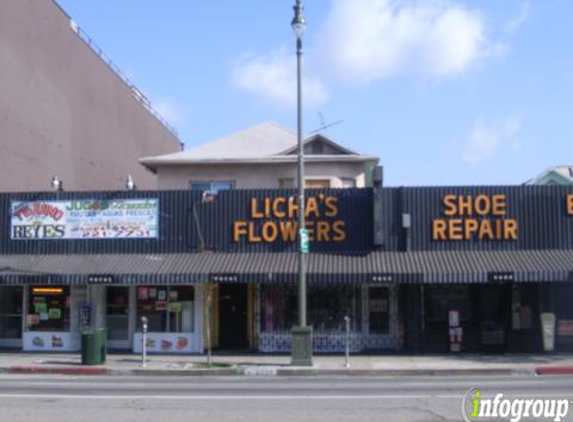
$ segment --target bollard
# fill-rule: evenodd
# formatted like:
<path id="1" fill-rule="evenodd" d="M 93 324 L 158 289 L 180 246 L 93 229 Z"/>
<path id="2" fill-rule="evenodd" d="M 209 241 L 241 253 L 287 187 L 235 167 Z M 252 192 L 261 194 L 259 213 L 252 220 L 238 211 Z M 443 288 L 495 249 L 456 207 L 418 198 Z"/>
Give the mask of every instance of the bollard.
<path id="1" fill-rule="evenodd" d="M 142 367 L 146 367 L 146 359 L 147 337 L 148 320 L 144 315 L 142 318 L 141 316 L 142 328 Z"/>
<path id="2" fill-rule="evenodd" d="M 349 355 L 350 351 L 349 350 L 350 344 L 349 346 L 350 340 L 350 319 L 349 315 L 344 317 L 346 330 L 345 353 L 345 368 L 350 368 Z"/>

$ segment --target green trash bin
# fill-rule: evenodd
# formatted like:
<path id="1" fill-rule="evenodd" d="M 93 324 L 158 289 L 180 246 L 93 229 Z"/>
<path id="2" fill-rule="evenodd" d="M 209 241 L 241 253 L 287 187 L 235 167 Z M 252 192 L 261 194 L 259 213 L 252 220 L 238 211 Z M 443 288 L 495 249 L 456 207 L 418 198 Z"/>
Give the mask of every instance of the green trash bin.
<path id="1" fill-rule="evenodd" d="M 87 330 L 82 333 L 81 340 L 81 361 L 82 365 L 97 365 L 105 363 L 106 358 L 107 338 L 107 330 L 104 328 L 101 329 L 93 330 Z"/>

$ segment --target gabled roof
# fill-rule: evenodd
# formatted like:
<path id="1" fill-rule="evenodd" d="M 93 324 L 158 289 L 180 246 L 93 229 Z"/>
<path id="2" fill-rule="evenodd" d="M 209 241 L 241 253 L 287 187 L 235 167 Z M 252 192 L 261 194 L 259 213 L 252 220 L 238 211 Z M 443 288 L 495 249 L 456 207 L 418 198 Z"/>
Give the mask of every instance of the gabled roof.
<path id="1" fill-rule="evenodd" d="M 316 142 L 320 142 L 324 143 L 328 145 L 335 150 L 342 154 L 347 155 L 362 155 L 355 152 L 344 147 L 338 143 L 327 137 L 321 134 L 316 134 L 304 140 L 303 144 L 306 148 L 306 146 Z M 281 153 L 280 155 L 287 155 L 296 154 L 297 150 L 297 146 L 296 144 Z"/>
<path id="2" fill-rule="evenodd" d="M 556 166 L 546 170 L 536 177 L 524 183 L 527 185 L 566 185 L 573 184 L 573 166 Z"/>
<path id="3" fill-rule="evenodd" d="M 249 128 L 184 151 L 153 157 L 152 158 L 167 161 L 174 159 L 188 159 L 193 160 L 231 158 L 258 158 L 272 155 L 276 155 L 296 143 L 296 135 L 295 133 L 272 122 L 265 122 Z"/>
<path id="4" fill-rule="evenodd" d="M 153 171 L 162 166 L 202 164 L 238 164 L 261 163 L 294 162 L 296 159 L 297 137 L 295 133 L 273 122 L 265 122 L 244 130 L 212 141 L 198 147 L 175 153 L 139 159 L 141 163 Z M 362 155 L 348 149 L 319 133 L 308 138 L 304 142 L 305 146 L 317 142 L 321 142 L 329 146 L 331 153 L 321 154 L 307 154 L 306 159 L 310 162 L 355 162 L 378 161 L 377 157 Z"/>

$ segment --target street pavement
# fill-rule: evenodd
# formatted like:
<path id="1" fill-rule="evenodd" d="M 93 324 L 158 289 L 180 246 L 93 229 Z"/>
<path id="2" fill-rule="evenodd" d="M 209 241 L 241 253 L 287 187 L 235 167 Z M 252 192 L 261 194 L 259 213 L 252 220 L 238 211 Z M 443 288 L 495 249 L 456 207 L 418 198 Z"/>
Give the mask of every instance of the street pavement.
<path id="1" fill-rule="evenodd" d="M 468 390 L 476 387 L 492 393 L 501 392 L 510 397 L 555 398 L 573 400 L 573 379 L 569 377 L 541 377 L 530 375 L 503 377 L 449 376 L 403 377 L 201 377 L 81 376 L 0 374 L 0 422 L 68 422 L 151 421 L 194 422 L 205 421 L 294 422 L 413 421 L 461 421 L 461 401 Z M 573 421 L 573 408 L 564 421 Z"/>
<path id="2" fill-rule="evenodd" d="M 7 352 L 0 352 L 0 373 L 48 373 L 78 375 L 233 375 L 261 376 L 300 375 L 314 376 L 329 375 L 383 375 L 387 376 L 460 375 L 496 375 L 543 374 L 573 374 L 573 354 L 505 355 L 475 355 L 469 354 L 430 356 L 378 355 L 351 355 L 350 360 L 350 367 L 346 369 L 344 355 L 315 355 L 314 366 L 310 368 L 298 368 L 290 366 L 290 357 L 286 355 L 245 354 L 241 355 L 220 354 L 213 356 L 211 368 L 206 366 L 206 355 L 150 355 L 143 368 L 141 356 L 129 353 L 108 353 L 105 364 L 91 366 L 81 365 L 80 353 L 41 353 Z"/>

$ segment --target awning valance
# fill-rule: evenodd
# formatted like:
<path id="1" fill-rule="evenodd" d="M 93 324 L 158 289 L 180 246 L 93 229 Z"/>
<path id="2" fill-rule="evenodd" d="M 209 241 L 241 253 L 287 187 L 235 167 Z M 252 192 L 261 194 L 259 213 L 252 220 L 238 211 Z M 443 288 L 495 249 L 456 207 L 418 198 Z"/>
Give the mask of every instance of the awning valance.
<path id="1" fill-rule="evenodd" d="M 176 254 L 52 255 L 0 255 L 0 283 L 5 284 L 169 284 L 245 282 L 256 283 L 297 283 L 297 258 L 295 253 L 228 253 L 204 252 L 202 253 Z M 307 260 L 307 278 L 310 283 L 474 283 L 497 282 L 548 282 L 573 281 L 573 250 L 528 250 L 499 252 L 485 251 L 448 251 L 374 252 L 362 255 L 324 254 L 309 253 Z"/>

